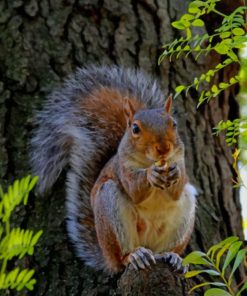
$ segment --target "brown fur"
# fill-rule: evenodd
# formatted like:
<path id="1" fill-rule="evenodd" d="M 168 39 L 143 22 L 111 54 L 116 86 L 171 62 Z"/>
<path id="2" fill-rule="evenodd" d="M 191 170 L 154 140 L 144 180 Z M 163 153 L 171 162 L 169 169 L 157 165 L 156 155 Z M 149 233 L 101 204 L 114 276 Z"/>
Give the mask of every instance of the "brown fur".
<path id="1" fill-rule="evenodd" d="M 122 268 L 122 253 L 120 245 L 112 226 L 106 221 L 104 216 L 103 216 L 99 214 L 95 216 L 95 222 L 98 240 L 104 257 L 106 262 L 106 264 L 110 271 L 117 272 Z"/>
<path id="2" fill-rule="evenodd" d="M 144 220 L 142 219 L 138 219 L 137 226 L 136 224 L 137 230 L 138 234 L 139 233 L 145 230 L 146 228 L 146 224 Z"/>
<path id="3" fill-rule="evenodd" d="M 186 174 L 185 175 L 184 167 L 180 167 L 181 172 L 181 176 L 179 180 L 174 186 L 170 186 L 168 189 L 168 191 L 173 200 L 178 200 L 180 197 L 182 192 L 185 185 L 188 181 L 188 178 Z"/>
<path id="4" fill-rule="evenodd" d="M 80 107 L 88 113 L 90 113 L 91 118 L 93 118 L 94 122 L 94 127 L 96 126 L 102 129 L 108 130 L 111 133 L 116 137 L 122 136 L 126 128 L 126 118 L 123 111 L 124 110 L 125 100 L 127 99 L 131 100 L 133 108 L 135 112 L 145 106 L 134 98 L 128 95 L 124 96 L 118 90 L 107 88 L 102 88 L 94 91 L 87 99 L 83 100 Z"/>
<path id="5" fill-rule="evenodd" d="M 172 234 L 174 241 L 167 241 L 164 233 L 174 233 L 173 226 L 177 222 L 166 220 L 170 213 L 173 220 L 184 209 L 175 203 L 180 198 L 187 182 L 187 178 L 184 165 L 184 158 L 183 145 L 173 124 L 173 119 L 169 114 L 171 110 L 171 100 L 165 105 L 164 120 L 158 121 L 165 126 L 156 126 L 155 112 L 149 120 L 152 125 L 143 124 L 141 114 L 140 119 L 136 120 L 134 115 L 135 111 L 143 107 L 131 99 L 131 104 L 128 98 L 124 98 L 117 92 L 109 89 L 105 89 L 94 93 L 83 105 L 87 112 L 96 113 L 96 108 L 100 118 L 108 118 L 108 122 L 98 122 L 100 128 L 107 129 L 110 123 L 114 123 L 111 131 L 115 134 L 125 125 L 127 129 L 118 150 L 117 154 L 111 158 L 102 170 L 91 192 L 91 200 L 94 211 L 97 237 L 108 268 L 112 271 L 119 271 L 122 266 L 128 264 L 129 254 L 145 240 L 148 248 L 164 252 L 162 245 L 163 239 L 167 245 L 167 251 L 170 251 L 168 244 L 175 245 L 173 251 L 180 254 L 188 243 L 193 225 L 189 225 L 190 229 L 181 244 L 181 239 Z M 164 191 L 150 186 L 146 175 L 152 167 L 153 162 L 163 158 L 167 167 L 176 161 L 180 172 L 178 181 L 173 185 L 168 186 Z M 141 132 L 133 133 L 132 124 L 137 124 Z"/>
<path id="6" fill-rule="evenodd" d="M 104 170 L 104 174 L 103 171 L 102 171 L 94 185 L 91 192 L 91 203 L 93 204 L 98 191 L 99 191 L 102 185 L 110 179 L 113 180 L 117 181 L 117 179 L 115 173 L 114 174 L 112 163 L 113 159 L 111 159 L 105 166 Z"/>

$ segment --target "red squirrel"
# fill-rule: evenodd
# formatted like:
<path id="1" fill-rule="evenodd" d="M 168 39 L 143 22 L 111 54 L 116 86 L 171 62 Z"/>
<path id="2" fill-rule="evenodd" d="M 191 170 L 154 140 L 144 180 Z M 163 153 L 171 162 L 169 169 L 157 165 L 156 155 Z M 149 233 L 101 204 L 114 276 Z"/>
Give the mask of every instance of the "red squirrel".
<path id="1" fill-rule="evenodd" d="M 89 266 L 113 273 L 120 272 L 129 264 L 136 269 L 150 268 L 159 256 L 179 270 L 183 272 L 181 255 L 188 243 L 193 230 L 196 204 L 196 190 L 188 181 L 185 168 L 184 145 L 179 136 L 175 120 L 172 115 L 172 97 L 168 97 L 163 105 L 163 96 L 156 82 L 144 75 L 141 71 L 125 69 L 117 67 L 100 67 L 92 66 L 79 70 L 66 81 L 65 85 L 53 93 L 44 108 L 37 116 L 38 127 L 34 132 L 32 143 L 32 162 L 34 174 L 40 175 L 39 190 L 43 192 L 51 187 L 64 167 L 68 168 L 66 185 L 67 189 L 66 205 L 67 209 L 67 227 L 69 236 L 75 247 L 77 255 Z"/>

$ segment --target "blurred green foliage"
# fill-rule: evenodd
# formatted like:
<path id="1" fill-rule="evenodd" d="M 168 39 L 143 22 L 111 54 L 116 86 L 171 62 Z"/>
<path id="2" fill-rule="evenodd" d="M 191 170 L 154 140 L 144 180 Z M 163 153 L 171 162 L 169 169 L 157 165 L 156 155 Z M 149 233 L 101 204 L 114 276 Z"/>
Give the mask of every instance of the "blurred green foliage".
<path id="1" fill-rule="evenodd" d="M 33 287 L 36 281 L 33 277 L 35 270 L 26 268 L 22 269 L 15 264 L 15 268 L 9 271 L 8 268 L 8 264 L 13 258 L 17 264 L 17 259 L 22 259 L 26 255 L 33 255 L 34 247 L 37 243 L 42 233 L 41 230 L 34 234 L 32 230 L 24 229 L 17 227 L 11 228 L 10 219 L 15 209 L 22 204 L 26 205 L 28 200 L 29 194 L 37 182 L 38 177 L 32 177 L 28 176 L 20 180 L 16 180 L 13 185 L 9 186 L 7 192 L 5 193 L 0 185 L 0 260 L 1 264 L 0 275 L 0 289 L 15 289 L 17 292 L 25 288 L 29 290 L 33 290 Z"/>

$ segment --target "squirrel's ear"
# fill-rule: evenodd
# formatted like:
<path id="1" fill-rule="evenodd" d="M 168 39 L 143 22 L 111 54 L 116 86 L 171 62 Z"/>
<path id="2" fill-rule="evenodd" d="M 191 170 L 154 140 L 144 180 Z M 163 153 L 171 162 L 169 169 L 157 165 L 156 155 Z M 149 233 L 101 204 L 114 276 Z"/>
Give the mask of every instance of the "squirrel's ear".
<path id="1" fill-rule="evenodd" d="M 171 114 L 172 106 L 172 95 L 170 94 L 167 98 L 165 102 L 165 107 L 164 105 L 165 113 L 166 114 Z"/>
<path id="2" fill-rule="evenodd" d="M 127 124 L 130 128 L 131 124 L 131 123 L 133 119 L 135 112 L 134 108 L 130 100 L 131 99 L 125 98 L 124 97 L 123 106 L 124 113 L 127 123 Z"/>

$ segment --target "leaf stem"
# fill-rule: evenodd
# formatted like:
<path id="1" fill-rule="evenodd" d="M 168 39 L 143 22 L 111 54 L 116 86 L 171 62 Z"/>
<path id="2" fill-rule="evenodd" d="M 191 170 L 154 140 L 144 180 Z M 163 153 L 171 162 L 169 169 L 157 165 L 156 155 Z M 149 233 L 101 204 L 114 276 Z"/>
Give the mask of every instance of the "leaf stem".
<path id="1" fill-rule="evenodd" d="M 223 17 L 227 17 L 227 15 L 219 11 L 214 8 L 215 9 L 211 10 L 217 14 L 221 15 Z"/>
<path id="2" fill-rule="evenodd" d="M 228 283 L 228 282 L 225 278 L 223 274 L 220 270 L 221 269 L 217 268 L 214 264 L 214 266 L 218 272 L 219 272 L 220 276 L 224 282 L 227 288 L 230 293 L 230 294 L 234 296 L 234 292 L 231 287 Z"/>
<path id="3" fill-rule="evenodd" d="M 233 296 L 235 295 L 234 292 L 231 287 L 228 283 L 228 282 L 225 278 L 223 272 L 221 272 L 220 268 L 218 268 L 215 264 L 213 260 L 211 260 L 211 259 L 208 255 L 206 256 L 207 258 L 212 264 L 215 269 L 219 274 L 221 278 L 226 286 L 231 295 Z"/>

